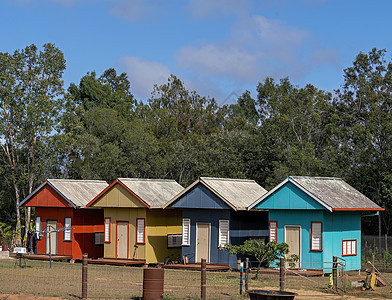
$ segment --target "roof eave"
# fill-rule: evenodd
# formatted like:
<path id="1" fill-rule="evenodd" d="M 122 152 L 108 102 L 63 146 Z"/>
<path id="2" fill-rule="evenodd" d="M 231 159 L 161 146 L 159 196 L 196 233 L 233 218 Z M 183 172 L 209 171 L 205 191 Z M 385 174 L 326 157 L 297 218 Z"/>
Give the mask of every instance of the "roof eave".
<path id="1" fill-rule="evenodd" d="M 385 211 L 385 208 L 333 208 L 332 211 Z"/>

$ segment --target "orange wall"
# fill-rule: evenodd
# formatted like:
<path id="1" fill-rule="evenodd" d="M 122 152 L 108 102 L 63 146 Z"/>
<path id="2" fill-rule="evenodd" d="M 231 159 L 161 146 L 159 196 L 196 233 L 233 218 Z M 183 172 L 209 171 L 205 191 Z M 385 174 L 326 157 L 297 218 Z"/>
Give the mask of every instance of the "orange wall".
<path id="1" fill-rule="evenodd" d="M 41 217 L 41 230 L 44 230 L 47 220 L 57 220 L 57 228 L 60 229 L 64 227 L 64 217 L 72 217 L 72 241 L 64 241 L 64 231 L 57 232 L 57 255 L 71 255 L 73 259 L 82 259 L 82 254 L 87 252 L 89 257 L 94 258 L 103 257 L 103 245 L 97 246 L 94 245 L 94 232 L 104 232 L 104 219 L 103 210 L 89 209 L 83 209 L 63 208 L 59 207 L 55 208 L 49 207 L 36 207 L 35 215 Z M 37 253 L 42 254 L 46 253 L 46 234 L 43 235 L 37 244 Z"/>
<path id="2" fill-rule="evenodd" d="M 63 199 L 63 197 L 58 194 L 52 187 L 47 184 L 31 198 L 25 203 L 22 205 L 24 206 L 39 207 L 72 207 L 67 201 Z"/>

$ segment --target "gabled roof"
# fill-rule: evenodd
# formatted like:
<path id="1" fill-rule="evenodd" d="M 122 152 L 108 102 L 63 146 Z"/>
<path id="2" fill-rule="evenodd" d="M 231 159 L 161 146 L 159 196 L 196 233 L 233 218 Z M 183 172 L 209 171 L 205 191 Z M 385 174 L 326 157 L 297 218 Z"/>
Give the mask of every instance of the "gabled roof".
<path id="1" fill-rule="evenodd" d="M 200 183 L 207 187 L 211 191 L 218 197 L 234 210 L 245 210 L 248 206 L 259 198 L 264 194 L 268 192 L 253 180 L 220 178 L 201 177 L 198 179 L 168 202 L 164 207 L 165 208 L 169 206 L 175 202 L 196 185 Z"/>
<path id="2" fill-rule="evenodd" d="M 90 206 L 111 188 L 114 184 L 121 184 L 125 188 L 132 194 L 149 208 L 162 208 L 172 197 L 181 192 L 184 188 L 174 180 L 162 179 L 149 179 L 127 178 L 118 178 L 104 190 L 91 201 L 87 206 Z"/>
<path id="3" fill-rule="evenodd" d="M 253 208 L 264 200 L 288 182 L 292 183 L 327 209 L 331 211 L 348 211 L 385 210 L 379 206 L 364 195 L 355 189 L 340 178 L 326 177 L 291 176 L 290 176 L 269 192 L 250 205 L 249 209 Z"/>
<path id="4" fill-rule="evenodd" d="M 74 208 L 83 208 L 98 194 L 109 185 L 105 181 L 93 180 L 83 180 L 61 179 L 47 179 L 46 181 L 21 202 L 19 206 L 21 206 L 25 203 L 41 190 L 45 185 L 49 185 L 65 200 Z"/>

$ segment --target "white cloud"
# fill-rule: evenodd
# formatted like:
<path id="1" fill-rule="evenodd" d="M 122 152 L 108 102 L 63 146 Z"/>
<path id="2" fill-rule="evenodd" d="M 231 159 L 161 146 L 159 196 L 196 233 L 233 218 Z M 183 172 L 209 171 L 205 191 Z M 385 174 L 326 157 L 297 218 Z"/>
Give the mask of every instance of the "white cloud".
<path id="1" fill-rule="evenodd" d="M 263 16 L 254 16 L 248 15 L 244 17 L 240 17 L 237 22 L 233 25 L 230 36 L 225 41 L 216 41 L 195 45 L 186 45 L 177 52 L 177 62 L 179 67 L 200 76 L 212 78 L 218 76 L 229 78 L 238 84 L 262 81 L 266 76 L 277 78 L 289 77 L 295 79 L 302 77 L 311 67 L 326 63 L 337 63 L 336 54 L 332 51 L 319 47 L 310 33 L 302 29 L 290 27 L 278 20 L 269 19 Z"/>
<path id="2" fill-rule="evenodd" d="M 121 70 L 127 72 L 131 85 L 131 90 L 139 100 L 146 100 L 151 96 L 151 92 L 153 88 L 154 84 L 160 85 L 166 83 L 171 73 L 168 67 L 158 62 L 144 60 L 139 57 L 133 56 L 126 56 L 118 59 L 117 64 Z"/>

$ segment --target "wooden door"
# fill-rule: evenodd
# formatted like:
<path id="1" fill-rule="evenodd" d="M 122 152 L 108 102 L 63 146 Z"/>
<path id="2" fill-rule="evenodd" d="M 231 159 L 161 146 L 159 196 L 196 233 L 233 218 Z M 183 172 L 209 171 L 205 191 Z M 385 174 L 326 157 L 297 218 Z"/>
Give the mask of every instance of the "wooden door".
<path id="1" fill-rule="evenodd" d="M 53 230 L 57 230 L 57 220 L 47 220 L 46 224 L 46 228 L 45 230 L 47 231 L 46 235 L 46 252 L 47 254 L 51 253 L 52 255 L 57 254 L 57 232 Z M 50 234 L 48 231 L 51 231 Z"/>
<path id="2" fill-rule="evenodd" d="M 117 258 L 123 258 L 127 259 L 128 257 L 128 245 L 129 241 L 128 232 L 128 222 L 119 221 L 118 223 L 117 221 L 117 233 L 116 237 L 117 237 L 116 243 L 117 253 Z"/>
<path id="3" fill-rule="evenodd" d="M 298 256 L 300 262 L 300 257 L 301 245 L 300 247 L 301 239 L 300 234 L 301 230 L 301 226 L 286 226 L 285 229 L 285 242 L 288 244 L 289 248 L 289 252 L 287 256 L 293 255 L 294 254 Z M 299 264 L 297 264 L 296 267 L 299 267 Z"/>
<path id="4" fill-rule="evenodd" d="M 209 262 L 210 240 L 210 224 L 208 223 L 197 223 L 196 226 L 197 226 L 196 231 L 197 231 L 196 246 L 196 262 L 201 262 L 201 259 L 204 258 L 206 259 L 206 262 Z"/>

